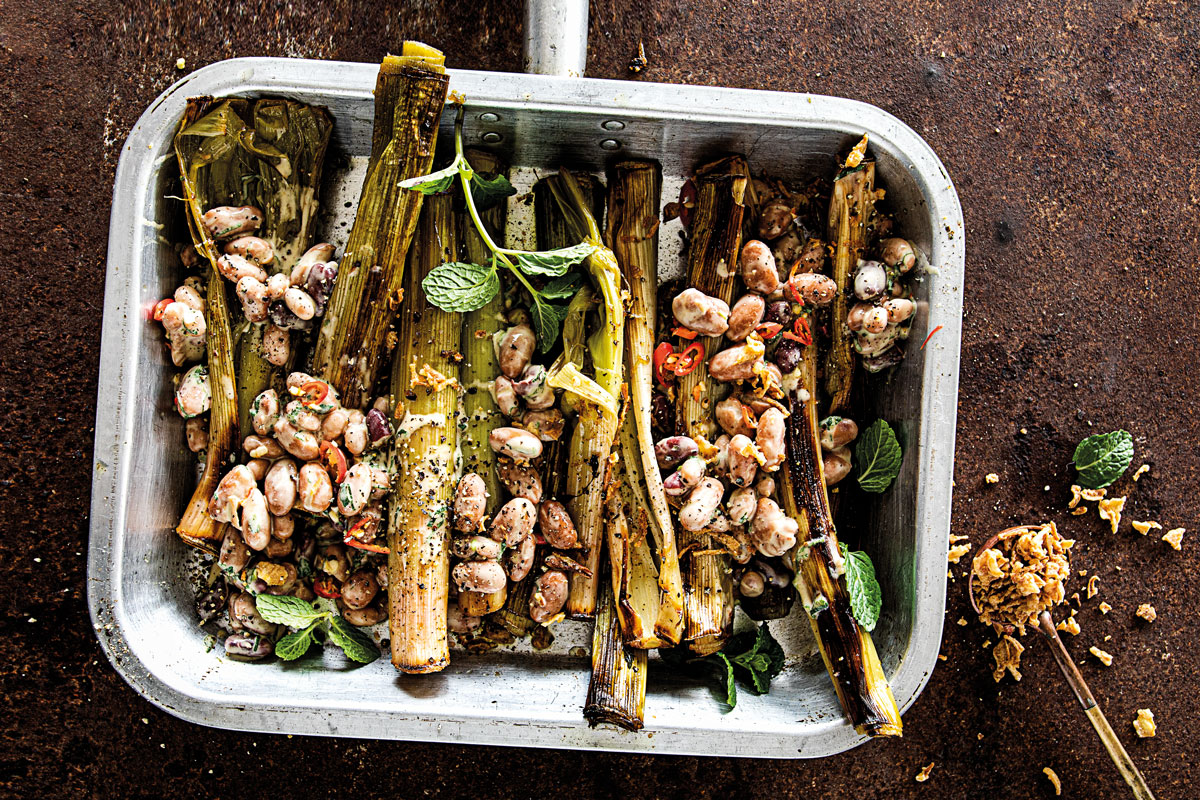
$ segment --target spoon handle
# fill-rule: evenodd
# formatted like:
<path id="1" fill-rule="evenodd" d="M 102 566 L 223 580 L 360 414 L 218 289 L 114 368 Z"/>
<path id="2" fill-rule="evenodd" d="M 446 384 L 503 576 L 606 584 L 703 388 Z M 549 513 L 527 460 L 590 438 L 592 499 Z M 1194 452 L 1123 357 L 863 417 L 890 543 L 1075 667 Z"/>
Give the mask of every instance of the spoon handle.
<path id="1" fill-rule="evenodd" d="M 1078 668 L 1063 645 L 1048 611 L 1043 611 L 1039 616 L 1039 629 L 1049 644 L 1055 659 L 1068 683 L 1081 705 L 1104 746 L 1137 800 L 1154 800 L 1154 796 L 1140 772 L 1128 754 L 1091 693 Z"/>

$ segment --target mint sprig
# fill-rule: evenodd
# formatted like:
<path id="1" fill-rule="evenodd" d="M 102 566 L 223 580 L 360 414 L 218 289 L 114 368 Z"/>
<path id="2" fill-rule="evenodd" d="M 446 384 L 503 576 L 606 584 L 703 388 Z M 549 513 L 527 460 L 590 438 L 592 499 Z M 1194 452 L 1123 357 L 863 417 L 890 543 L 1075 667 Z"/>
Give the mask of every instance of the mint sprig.
<path id="1" fill-rule="evenodd" d="M 771 681 L 782 672 L 785 661 L 785 652 L 769 631 L 768 624 L 764 621 L 756 631 L 747 631 L 733 636 L 723 650 L 703 658 L 689 659 L 674 650 L 659 650 L 660 658 L 676 667 L 698 667 L 720 676 L 723 682 L 725 691 L 725 704 L 733 708 L 737 705 L 737 679 L 747 684 L 755 694 L 765 694 L 769 692 Z"/>
<path id="2" fill-rule="evenodd" d="M 877 419 L 858 439 L 855 450 L 858 472 L 857 480 L 862 490 L 872 493 L 882 493 L 888 489 L 900 471 L 902 460 L 902 450 L 891 426 L 884 419 Z"/>
<path id="3" fill-rule="evenodd" d="M 845 544 L 838 543 L 845 565 L 845 577 L 853 616 L 867 632 L 873 631 L 880 617 L 882 605 L 882 590 L 877 580 L 873 563 L 868 555 L 861 551 L 849 551 Z"/>
<path id="4" fill-rule="evenodd" d="M 1072 462 L 1078 472 L 1077 482 L 1082 488 L 1095 489 L 1107 487 L 1123 475 L 1130 465 L 1134 454 L 1134 447 L 1132 435 L 1123 429 L 1107 433 L 1088 436 L 1079 443 L 1073 455 Z"/>
<path id="5" fill-rule="evenodd" d="M 307 602 L 294 597 L 260 594 L 254 599 L 260 615 L 269 622 L 297 629 L 281 638 L 275 645 L 275 652 L 282 660 L 293 661 L 305 655 L 313 643 L 318 641 L 328 625 L 328 640 L 342 649 L 347 657 L 359 663 L 369 663 L 379 658 L 379 651 L 370 637 L 354 626 L 343 617 L 332 612 L 319 609 Z"/>

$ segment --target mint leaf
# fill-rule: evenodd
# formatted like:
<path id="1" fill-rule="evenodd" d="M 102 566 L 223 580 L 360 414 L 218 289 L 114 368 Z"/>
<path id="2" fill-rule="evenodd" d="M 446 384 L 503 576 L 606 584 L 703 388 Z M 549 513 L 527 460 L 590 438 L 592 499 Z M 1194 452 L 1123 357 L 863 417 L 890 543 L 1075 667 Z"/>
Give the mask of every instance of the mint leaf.
<path id="1" fill-rule="evenodd" d="M 752 648 L 745 653 L 733 657 L 733 664 L 747 671 L 757 693 L 762 694 L 769 693 L 770 681 L 782 671 L 785 660 L 783 649 L 771 634 L 767 624 L 763 622 L 757 632 Z"/>
<path id="2" fill-rule="evenodd" d="M 882 419 L 878 419 L 858 438 L 855 448 L 858 471 L 858 482 L 863 490 L 872 493 L 881 493 L 888 489 L 900 470 L 902 459 L 902 452 L 894 432 L 889 424 Z"/>
<path id="3" fill-rule="evenodd" d="M 1108 433 L 1089 436 L 1081 441 L 1075 450 L 1072 461 L 1078 473 L 1077 484 L 1084 488 L 1095 489 L 1107 487 L 1124 474 L 1132 460 L 1134 452 L 1133 438 L 1130 433 L 1124 430 L 1119 430 Z"/>
<path id="4" fill-rule="evenodd" d="M 583 286 L 583 274 L 574 272 L 551 280 L 540 292 L 541 296 L 546 300 L 565 299 L 572 298 Z"/>
<path id="5" fill-rule="evenodd" d="M 299 631 L 291 633 L 281 638 L 275 645 L 275 652 L 278 657 L 286 661 L 292 661 L 298 659 L 306 653 L 313 642 L 312 631 L 317 622 L 313 622 L 311 626 Z"/>
<path id="6" fill-rule="evenodd" d="M 399 188 L 417 191 L 425 195 L 441 194 L 450 190 L 460 171 L 461 162 L 457 159 L 450 166 L 427 175 L 414 177 L 400 182 Z"/>
<path id="7" fill-rule="evenodd" d="M 329 613 L 317 609 L 311 604 L 298 598 L 289 596 L 276 596 L 263 593 L 256 596 L 255 603 L 259 614 L 268 622 L 285 625 L 292 628 L 305 628 L 315 621 L 326 618 Z"/>
<path id="8" fill-rule="evenodd" d="M 472 197 L 478 211 L 484 211 L 502 202 L 508 197 L 514 195 L 517 191 L 503 174 L 498 174 L 490 179 L 484 178 L 478 173 L 474 173 L 471 180 L 471 187 Z"/>
<path id="9" fill-rule="evenodd" d="M 511 254 L 516 257 L 518 268 L 527 275 L 542 275 L 554 277 L 563 275 L 573 266 L 581 262 L 597 249 L 592 245 L 585 242 L 573 246 L 556 250 L 532 252 L 516 252 Z"/>
<path id="10" fill-rule="evenodd" d="M 347 621 L 341 616 L 332 617 L 329 632 L 329 639 L 336 645 L 341 648 L 347 657 L 359 663 L 370 663 L 377 659 L 380 654 L 378 649 L 370 637 Z"/>
<path id="11" fill-rule="evenodd" d="M 726 694 L 726 704 L 735 709 L 737 702 L 737 693 L 734 670 L 734 665 L 724 651 L 719 651 L 715 654 L 723 662 L 726 670 L 726 678 L 725 682 Z"/>
<path id="12" fill-rule="evenodd" d="M 882 593 L 876 577 L 873 564 L 867 553 L 860 551 L 849 551 L 845 544 L 838 543 L 845 563 L 845 574 L 848 592 L 850 596 L 851 612 L 860 625 L 868 632 L 873 631 L 878 621 L 882 605 Z"/>
<path id="13" fill-rule="evenodd" d="M 538 340 L 538 347 L 540 352 L 544 353 L 549 351 L 558 337 L 562 322 L 567 317 L 568 307 L 555 305 L 545 302 L 539 296 L 534 298 L 534 303 L 531 309 L 531 314 Z"/>
<path id="14" fill-rule="evenodd" d="M 494 265 L 486 266 L 461 262 L 454 262 L 440 265 L 429 272 L 422 281 L 422 287 L 429 302 L 443 310 L 451 312 L 464 312 L 476 310 L 487 304 L 500 291 L 500 282 Z"/>

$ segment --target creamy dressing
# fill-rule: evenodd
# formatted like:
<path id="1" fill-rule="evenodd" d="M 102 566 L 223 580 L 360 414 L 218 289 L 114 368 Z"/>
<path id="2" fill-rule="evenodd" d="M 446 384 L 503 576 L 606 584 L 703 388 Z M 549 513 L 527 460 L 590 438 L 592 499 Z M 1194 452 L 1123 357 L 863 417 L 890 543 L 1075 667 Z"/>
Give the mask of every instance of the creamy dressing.
<path id="1" fill-rule="evenodd" d="M 407 439 L 416 431 L 428 426 L 440 427 L 446 424 L 446 416 L 441 413 L 419 414 L 406 413 L 396 428 L 396 436 L 397 440 Z"/>

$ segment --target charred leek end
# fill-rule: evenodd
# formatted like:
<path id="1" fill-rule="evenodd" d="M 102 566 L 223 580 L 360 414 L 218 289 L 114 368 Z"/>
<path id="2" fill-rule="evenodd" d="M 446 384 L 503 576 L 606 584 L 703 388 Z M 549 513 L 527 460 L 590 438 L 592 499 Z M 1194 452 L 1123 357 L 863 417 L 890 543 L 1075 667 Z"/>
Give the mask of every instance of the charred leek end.
<path id="1" fill-rule="evenodd" d="M 592 674 L 583 714 L 591 726 L 605 723 L 636 731 L 643 727 L 644 708 L 648 667 L 648 655 L 646 650 L 629 647 L 623 642 L 618 617 L 614 612 L 613 593 L 608 580 L 602 580 L 592 641 Z"/>
<path id="2" fill-rule="evenodd" d="M 572 573 L 566 611 L 571 618 L 586 619 L 594 616 L 603 530 L 602 515 L 610 455 L 619 430 L 617 406 L 623 372 L 625 309 L 620 287 L 621 275 L 614 254 L 601 241 L 599 228 L 583 183 L 565 170 L 544 180 L 550 196 L 554 210 L 573 239 L 591 244 L 597 249 L 586 259 L 586 267 L 603 301 L 600 325 L 587 344 L 595 377 L 594 381 L 582 375 L 583 362 L 561 360 L 551 372 L 550 383 L 577 396 L 578 417 L 570 445 L 566 493 L 569 511 L 575 524 L 590 576 Z"/>
<path id="3" fill-rule="evenodd" d="M 456 257 L 457 248 L 451 196 L 437 196 L 427 200 L 409 259 L 406 300 L 399 318 L 399 337 L 392 369 L 391 402 L 396 414 L 410 421 L 401 425 L 409 434 L 394 441 L 392 459 L 393 483 L 388 522 L 388 583 L 389 623 L 393 664 L 404 673 L 438 672 L 448 664 L 447 615 L 449 572 L 449 507 L 457 479 L 455 467 L 456 427 L 451 424 L 458 407 L 457 367 L 449 356 L 460 345 L 461 314 L 442 311 L 427 302 L 420 282 L 432 269 Z"/>
<path id="4" fill-rule="evenodd" d="M 874 162 L 866 161 L 853 171 L 838 178 L 834 183 L 830 204 L 827 235 L 834 252 L 832 276 L 839 289 L 831 307 L 831 322 L 832 338 L 825 369 L 825 388 L 831 399 L 829 413 L 839 413 L 848 407 L 854 371 L 853 335 L 846 323 L 853 292 L 853 274 L 869 243 L 875 217 Z"/>
<path id="5" fill-rule="evenodd" d="M 616 165 L 610 177 L 607 237 L 630 291 L 629 312 L 626 323 L 626 367 L 631 407 L 622 428 L 622 453 L 629 485 L 636 498 L 631 566 L 646 567 L 645 573 L 657 582 L 654 636 L 645 638 L 632 636 L 628 627 L 625 636 L 635 646 L 655 647 L 678 644 L 683 632 L 683 591 L 672 517 L 653 449 L 652 414 L 653 356 L 657 302 L 658 213 L 661 190 L 661 173 L 658 165 L 650 162 L 625 162 Z M 657 559 L 652 558 L 646 528 L 652 533 Z"/>
<path id="6" fill-rule="evenodd" d="M 810 620 L 816 640 L 844 712 L 857 731 L 872 736 L 902 736 L 901 716 L 869 633 L 861 627 L 852 614 L 849 595 L 844 583 L 844 565 L 830 511 L 828 494 L 823 473 L 815 399 L 816 347 L 811 345 L 806 350 L 797 387 L 790 395 L 791 413 L 787 421 L 787 459 L 781 474 L 780 488 L 784 511 L 799 523 L 795 584 Z"/>
<path id="7" fill-rule="evenodd" d="M 465 356 L 458 372 L 464 390 L 460 428 L 463 437 L 461 445 L 464 472 L 474 472 L 483 478 L 488 496 L 485 517 L 491 519 L 500 508 L 503 489 L 497 473 L 496 455 L 488 443 L 488 432 L 502 424 L 500 412 L 491 390 L 491 384 L 500 373 L 492 337 L 503 328 L 503 295 L 498 292 L 486 305 L 465 315 L 459 351 Z M 462 260 L 468 263 L 487 264 L 491 254 L 467 213 L 463 211 L 456 214 Z M 507 592 L 503 589 L 494 593 L 460 592 L 458 603 L 463 612 L 472 616 L 482 616 L 498 610 L 505 605 Z M 483 151 L 469 151 L 466 156 L 473 169 L 489 178 L 503 171 L 503 165 L 494 155 Z M 494 241 L 501 241 L 505 227 L 506 207 L 503 202 L 481 212 L 481 217 Z"/>
<path id="8" fill-rule="evenodd" d="M 441 57 L 422 52 L 417 55 L 387 56 L 381 65 L 375 93 L 376 113 L 372 155 L 355 218 L 314 350 L 312 372 L 324 377 L 340 394 L 345 407 L 365 406 L 379 371 L 384 340 L 403 296 L 405 261 L 422 205 L 422 193 L 399 188 L 402 180 L 430 173 L 439 122 L 449 85 Z M 406 42 L 405 51 L 423 49 Z"/>
<path id="9" fill-rule="evenodd" d="M 692 237 L 688 258 L 688 283 L 709 295 L 731 302 L 737 278 L 749 171 L 744 158 L 734 155 L 702 167 L 696 174 L 697 197 L 691 227 Z M 734 603 L 728 556 L 712 552 L 719 549 L 707 534 L 688 532 L 680 529 L 679 547 L 684 593 L 684 638 L 691 650 L 700 655 L 708 655 L 720 649 L 731 633 Z M 707 364 L 702 363 L 697 369 L 680 379 L 677 388 L 677 419 L 679 429 L 693 438 L 712 439 L 716 384 L 708 378 Z M 723 341 L 721 337 L 707 337 L 703 341 L 708 358 L 718 352 Z"/>

